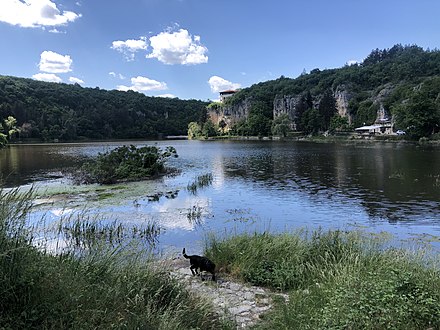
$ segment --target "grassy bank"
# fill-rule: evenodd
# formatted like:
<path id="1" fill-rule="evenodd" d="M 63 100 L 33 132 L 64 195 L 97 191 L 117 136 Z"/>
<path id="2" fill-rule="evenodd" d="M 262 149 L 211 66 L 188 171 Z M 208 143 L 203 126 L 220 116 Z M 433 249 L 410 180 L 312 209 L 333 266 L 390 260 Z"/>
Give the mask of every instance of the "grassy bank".
<path id="1" fill-rule="evenodd" d="M 98 245 L 90 246 L 88 250 L 80 254 L 70 253 L 55 256 L 34 247 L 35 239 L 33 230 L 28 228 L 25 223 L 33 195 L 32 191 L 22 194 L 16 190 L 5 192 L 0 192 L 0 329 L 28 329 L 33 328 L 56 329 L 121 329 L 228 329 L 232 326 L 217 317 L 209 303 L 188 293 L 181 285 L 164 272 L 153 268 L 147 256 L 132 252 L 130 247 L 103 248 Z"/>
<path id="2" fill-rule="evenodd" d="M 228 273 L 250 283 L 288 291 L 290 298 L 288 303 L 280 302 L 273 312 L 269 313 L 259 327 L 263 329 L 440 329 L 440 276 L 438 263 L 424 255 L 423 251 L 411 252 L 393 248 L 387 248 L 381 237 L 370 237 L 364 233 L 335 231 L 327 232 L 316 231 L 311 233 L 304 232 L 276 235 L 266 234 L 242 235 L 228 238 L 224 240 L 213 237 L 209 239 L 206 254 L 215 261 L 219 268 Z"/>

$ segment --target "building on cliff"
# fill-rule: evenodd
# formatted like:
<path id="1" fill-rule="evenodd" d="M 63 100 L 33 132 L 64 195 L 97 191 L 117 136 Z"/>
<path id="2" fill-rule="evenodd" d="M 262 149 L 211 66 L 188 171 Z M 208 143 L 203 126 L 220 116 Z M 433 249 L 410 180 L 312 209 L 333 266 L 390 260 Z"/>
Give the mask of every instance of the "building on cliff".
<path id="1" fill-rule="evenodd" d="M 224 90 L 226 91 L 222 91 L 218 94 L 220 94 L 220 101 L 223 102 L 224 102 L 224 100 L 232 96 L 237 92 L 239 91 L 237 90 Z"/>

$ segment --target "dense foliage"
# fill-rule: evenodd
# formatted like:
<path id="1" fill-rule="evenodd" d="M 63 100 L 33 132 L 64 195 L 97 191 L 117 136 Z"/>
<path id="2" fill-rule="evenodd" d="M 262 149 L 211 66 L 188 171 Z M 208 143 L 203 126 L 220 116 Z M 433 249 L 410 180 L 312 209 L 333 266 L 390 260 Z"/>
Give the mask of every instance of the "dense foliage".
<path id="1" fill-rule="evenodd" d="M 15 134 L 19 132 L 19 130 L 16 126 L 17 122 L 15 118 L 11 116 L 9 116 L 3 120 L 0 120 L 0 149 L 5 146 L 8 142 Z"/>
<path id="2" fill-rule="evenodd" d="M 124 145 L 106 153 L 99 153 L 96 159 L 85 164 L 77 175 L 79 182 L 90 183 L 111 184 L 123 180 L 139 180 L 153 177 L 165 172 L 165 163 L 168 158 L 173 157 L 177 157 L 177 153 L 175 148 L 170 146 L 166 148 L 164 152 L 160 147 L 152 146 L 137 147 L 133 145 L 127 146 Z"/>
<path id="3" fill-rule="evenodd" d="M 77 84 L 73 85 L 58 83 L 50 83 L 27 79 L 4 76 L 0 76 L 0 122 L 12 115 L 17 121 L 17 126 L 20 130 L 18 137 L 23 138 L 35 138 L 49 141 L 58 140 L 134 138 L 156 137 L 160 135 L 185 135 L 190 121 L 198 121 L 205 112 L 206 102 L 194 100 L 182 100 L 175 98 L 148 97 L 143 94 L 132 91 L 125 92 L 113 90 L 109 91 L 96 88 L 83 88 Z"/>
<path id="4" fill-rule="evenodd" d="M 347 123 L 332 119 L 336 113 L 334 95 L 337 90 L 344 90 L 350 95 L 349 114 L 353 120 L 353 127 L 374 123 L 379 105 L 378 98 L 395 119 L 396 123 L 395 129 L 404 129 L 412 137 L 428 136 L 440 130 L 440 99 L 439 95 L 440 75 L 440 50 L 426 50 L 417 46 L 408 46 L 396 45 L 391 48 L 382 50 L 377 49 L 371 52 L 362 63 L 347 65 L 341 68 L 321 70 L 315 69 L 294 79 L 282 76 L 278 79 L 259 83 L 240 91 L 226 101 L 226 105 L 233 106 L 246 100 L 253 103 L 248 118 L 234 127 L 237 133 L 247 135 L 268 135 L 273 118 L 274 99 L 278 96 L 299 96 L 299 101 L 295 107 L 296 118 L 294 118 L 296 130 L 311 133 L 347 128 Z M 378 96 L 381 90 L 390 90 L 384 95 Z"/>
<path id="5" fill-rule="evenodd" d="M 299 232 L 292 234 L 245 234 L 222 239 L 212 238 L 208 246 L 207 255 L 214 260 L 220 269 L 255 285 L 260 285 L 288 291 L 290 300 L 285 304 L 284 300 L 257 328 L 266 329 L 438 329 L 440 325 L 440 272 L 437 259 L 424 258 L 423 250 L 417 251 L 421 254 L 388 247 L 385 238 L 380 236 L 369 236 L 365 233 L 333 231 L 323 232 L 318 230 L 311 233 Z"/>

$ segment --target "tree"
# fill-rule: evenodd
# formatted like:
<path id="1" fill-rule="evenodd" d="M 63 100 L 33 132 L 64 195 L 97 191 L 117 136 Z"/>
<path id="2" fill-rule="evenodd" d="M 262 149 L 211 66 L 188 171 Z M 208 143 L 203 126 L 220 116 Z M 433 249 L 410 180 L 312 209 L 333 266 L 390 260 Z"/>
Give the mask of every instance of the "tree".
<path id="1" fill-rule="evenodd" d="M 421 137 L 428 136 L 439 131 L 440 127 L 440 99 L 439 95 L 440 85 L 440 78 L 436 78 L 425 81 L 415 90 L 413 90 L 408 100 L 395 108 L 393 112 L 396 114 L 397 127 L 404 129 L 411 138 L 418 139 Z"/>
<path id="2" fill-rule="evenodd" d="M 331 118 L 330 123 L 329 130 L 332 134 L 333 133 L 336 131 L 347 129 L 349 125 L 348 120 L 346 117 L 342 117 L 337 114 L 336 114 Z"/>
<path id="3" fill-rule="evenodd" d="M 7 118 L 3 120 L 3 124 L 0 120 L 0 148 L 4 147 L 19 130 L 16 126 L 17 122 L 17 121 L 14 117 L 10 116 L 7 117 Z"/>
<path id="4" fill-rule="evenodd" d="M 302 121 L 302 117 L 305 112 L 313 107 L 313 99 L 311 94 L 310 91 L 306 91 L 308 92 L 303 93 L 300 98 L 298 103 L 295 106 L 295 114 L 296 130 L 301 131 L 303 130 Z"/>
<path id="5" fill-rule="evenodd" d="M 305 132 L 309 134 L 316 134 L 319 130 L 320 124 L 322 121 L 321 117 L 317 109 L 312 108 L 312 109 L 307 110 L 304 114 L 301 122 Z"/>
<path id="6" fill-rule="evenodd" d="M 330 125 L 330 121 L 337 111 L 336 106 L 336 101 L 333 95 L 333 92 L 329 89 L 327 89 L 324 93 L 321 100 L 319 104 L 318 110 L 321 118 L 320 128 L 324 131 L 328 130 Z"/>
<path id="7" fill-rule="evenodd" d="M 188 139 L 192 140 L 193 139 L 199 139 L 202 135 L 202 130 L 200 126 L 197 122 L 190 122 L 188 125 L 188 130 L 187 135 L 188 133 Z"/>
<path id="8" fill-rule="evenodd" d="M 269 112 L 268 108 L 264 102 L 255 102 L 251 107 L 247 121 L 248 131 L 248 135 L 259 136 L 269 136 L 271 132 L 270 130 L 271 126 L 271 119 L 269 116 L 273 115 L 271 107 Z"/>
<path id="9" fill-rule="evenodd" d="M 19 132 L 19 129 L 16 127 L 17 121 L 14 117 L 10 116 L 8 116 L 4 121 L 5 130 L 6 130 L 7 139 L 10 140 L 13 136 L 14 134 Z"/>
<path id="10" fill-rule="evenodd" d="M 291 128 L 292 123 L 288 115 L 289 114 L 282 114 L 274 119 L 272 123 L 271 131 L 273 135 L 278 136 L 286 137 Z"/>
<path id="11" fill-rule="evenodd" d="M 205 122 L 202 128 L 202 136 L 207 139 L 207 138 L 217 136 L 217 130 L 214 125 L 209 119 L 207 122 Z"/>

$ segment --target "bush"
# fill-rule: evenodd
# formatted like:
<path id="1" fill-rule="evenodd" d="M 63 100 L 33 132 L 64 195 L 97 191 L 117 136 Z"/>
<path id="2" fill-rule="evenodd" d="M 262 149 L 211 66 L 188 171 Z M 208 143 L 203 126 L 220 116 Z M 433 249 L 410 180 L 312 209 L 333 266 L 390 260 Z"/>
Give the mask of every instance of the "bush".
<path id="1" fill-rule="evenodd" d="M 178 157 L 175 147 L 168 146 L 163 152 L 160 147 L 153 146 L 137 147 L 133 145 L 127 146 L 124 145 L 108 152 L 98 155 L 96 159 L 85 164 L 77 175 L 77 181 L 85 183 L 89 183 L 112 184 L 124 180 L 128 181 L 144 179 L 156 176 L 165 172 L 165 163 L 169 157 Z"/>

